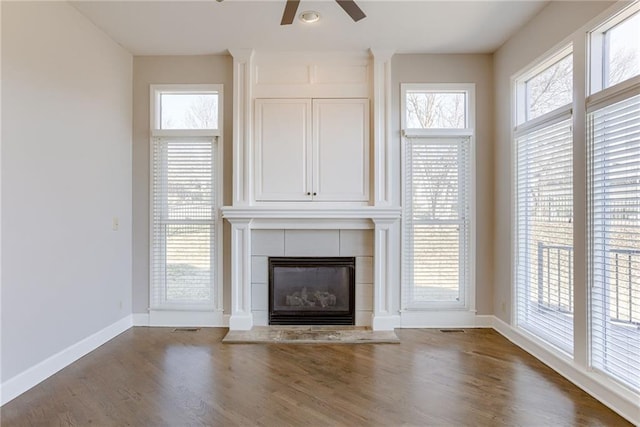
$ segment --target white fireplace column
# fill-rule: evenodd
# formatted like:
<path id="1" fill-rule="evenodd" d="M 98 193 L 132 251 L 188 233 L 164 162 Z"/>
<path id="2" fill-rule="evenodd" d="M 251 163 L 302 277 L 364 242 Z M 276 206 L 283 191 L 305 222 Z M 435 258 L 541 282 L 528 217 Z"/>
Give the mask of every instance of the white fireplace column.
<path id="1" fill-rule="evenodd" d="M 253 317 L 251 305 L 251 219 L 243 219 L 228 219 L 231 225 L 231 315 L 229 319 L 229 328 L 232 330 L 250 330 L 253 325 Z"/>
<path id="2" fill-rule="evenodd" d="M 400 224 L 397 218 L 375 218 L 371 220 L 375 223 L 374 232 L 374 300 L 372 326 L 372 330 L 391 330 L 400 326 L 399 303 L 399 292 L 400 276 L 399 271 L 400 259 L 399 242 Z"/>
<path id="3" fill-rule="evenodd" d="M 251 158 L 252 152 L 250 139 L 252 124 L 252 78 L 253 68 L 252 61 L 255 52 L 251 49 L 230 49 L 229 51 L 233 58 L 233 166 L 232 170 L 233 180 L 233 206 L 244 206 L 250 204 L 252 190 L 251 181 Z"/>
<path id="4" fill-rule="evenodd" d="M 392 206 L 392 201 L 392 177 L 393 173 L 391 163 L 391 139 L 390 122 L 392 113 L 391 102 L 391 60 L 394 52 L 390 50 L 376 49 L 370 50 L 373 61 L 373 91 L 372 95 L 373 107 L 373 131 L 374 142 L 373 146 L 374 172 L 374 197 L 373 201 L 375 206 Z"/>

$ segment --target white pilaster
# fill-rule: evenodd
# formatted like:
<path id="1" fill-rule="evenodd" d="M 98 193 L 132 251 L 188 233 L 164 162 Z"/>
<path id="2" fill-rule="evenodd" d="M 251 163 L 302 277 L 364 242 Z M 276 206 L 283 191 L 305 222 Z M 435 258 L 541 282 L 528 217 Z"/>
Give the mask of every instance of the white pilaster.
<path id="1" fill-rule="evenodd" d="M 229 221 L 231 225 L 231 313 L 229 321 L 229 326 L 230 330 L 250 330 L 253 325 L 253 318 L 251 310 L 251 219 L 234 219 Z"/>
<path id="2" fill-rule="evenodd" d="M 233 58 L 233 187 L 233 206 L 248 205 L 251 199 L 251 167 L 250 163 L 251 157 L 251 136 L 252 116 L 251 112 L 252 90 L 252 60 L 254 52 L 252 49 L 233 49 L 229 51 Z"/>
<path id="3" fill-rule="evenodd" d="M 374 206 L 383 206 L 391 204 L 391 171 L 390 164 L 391 160 L 390 145 L 391 138 L 390 133 L 391 101 L 391 59 L 394 52 L 389 50 L 370 49 L 373 60 L 373 116 L 374 162 Z"/>
<path id="4" fill-rule="evenodd" d="M 400 280 L 399 269 L 399 219 L 372 219 L 375 225 L 374 232 L 374 307 L 372 323 L 373 330 L 392 330 L 400 325 L 400 319 L 398 303 L 398 296 L 396 291 L 399 287 Z"/>

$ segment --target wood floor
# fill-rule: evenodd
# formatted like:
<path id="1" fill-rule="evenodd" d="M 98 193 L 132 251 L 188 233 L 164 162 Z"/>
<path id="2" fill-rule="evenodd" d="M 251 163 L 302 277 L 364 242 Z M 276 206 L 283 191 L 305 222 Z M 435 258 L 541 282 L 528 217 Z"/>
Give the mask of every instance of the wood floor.
<path id="1" fill-rule="evenodd" d="M 194 332 L 173 332 L 169 328 L 137 328 L 129 330 L 6 405 L 1 410 L 0 423 L 3 427 L 36 425 L 113 426 L 257 425 L 272 426 L 356 426 L 360 425 L 409 426 L 625 426 L 629 423 L 491 329 L 481 329 L 447 333 L 431 329 L 397 330 L 402 344 L 341 345 L 221 344 L 226 328 L 207 328 Z"/>

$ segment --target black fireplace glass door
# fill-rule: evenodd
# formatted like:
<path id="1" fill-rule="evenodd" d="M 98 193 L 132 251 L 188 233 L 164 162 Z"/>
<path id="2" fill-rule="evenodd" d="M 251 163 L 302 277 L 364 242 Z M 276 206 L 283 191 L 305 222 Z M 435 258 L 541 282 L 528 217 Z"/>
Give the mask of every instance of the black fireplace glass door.
<path id="1" fill-rule="evenodd" d="M 272 324 L 278 324 L 282 321 L 287 324 L 311 324 L 315 323 L 322 324 L 331 323 L 332 316 L 336 324 L 345 324 L 344 316 L 350 317 L 349 323 L 353 323 L 355 278 L 355 258 L 270 258 L 270 295 L 270 320 Z"/>
<path id="2" fill-rule="evenodd" d="M 305 311 L 349 311 L 349 269 L 345 266 L 325 266 L 321 267 L 274 267 L 274 280 L 277 285 L 274 289 L 274 310 Z"/>

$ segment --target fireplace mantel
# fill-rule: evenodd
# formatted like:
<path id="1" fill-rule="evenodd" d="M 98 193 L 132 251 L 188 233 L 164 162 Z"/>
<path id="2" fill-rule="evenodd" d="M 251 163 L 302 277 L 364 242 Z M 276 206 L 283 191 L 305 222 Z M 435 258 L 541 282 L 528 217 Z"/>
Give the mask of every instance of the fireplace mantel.
<path id="1" fill-rule="evenodd" d="M 221 209 L 222 217 L 232 223 L 236 221 L 251 221 L 251 228 L 268 229 L 305 229 L 309 228 L 320 229 L 373 229 L 375 221 L 388 221 L 393 222 L 400 219 L 401 213 L 401 208 L 364 206 L 360 207 L 330 207 L 304 206 L 252 206 L 238 207 L 226 206 Z"/>
<path id="2" fill-rule="evenodd" d="M 391 330 L 400 324 L 399 314 L 395 308 L 398 304 L 396 292 L 399 275 L 399 238 L 401 209 L 386 207 L 354 207 L 350 208 L 328 207 L 299 207 L 277 206 L 270 207 L 254 206 L 222 208 L 222 215 L 231 225 L 231 245 L 232 249 L 231 266 L 231 297 L 232 307 L 229 327 L 233 330 L 250 330 L 254 324 L 251 308 L 251 230 L 262 229 L 374 229 L 374 255 L 373 259 L 374 279 L 374 293 L 372 326 L 373 330 Z"/>

